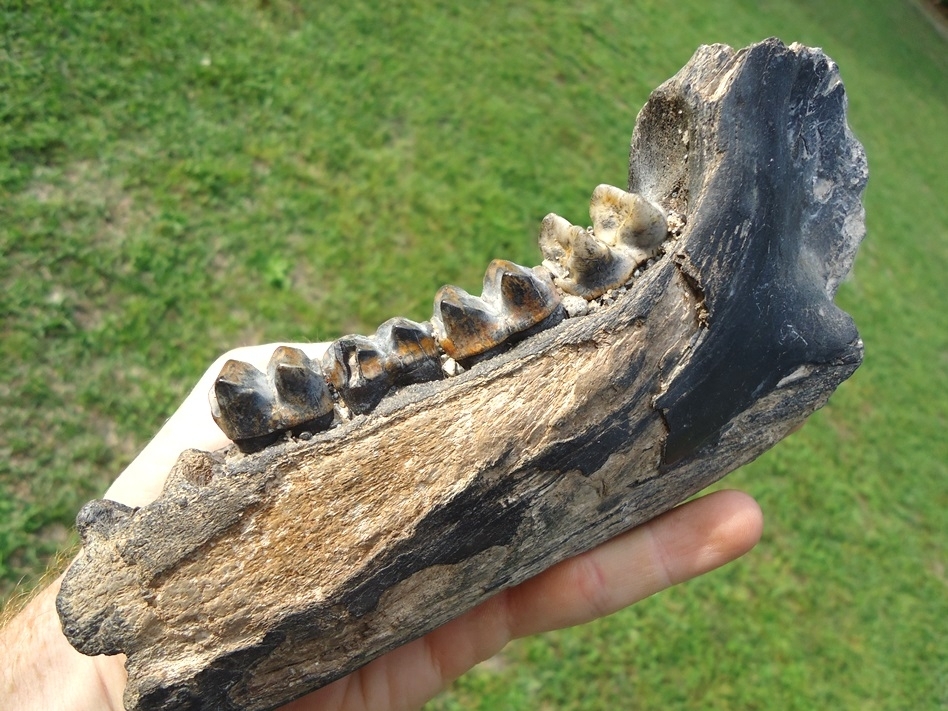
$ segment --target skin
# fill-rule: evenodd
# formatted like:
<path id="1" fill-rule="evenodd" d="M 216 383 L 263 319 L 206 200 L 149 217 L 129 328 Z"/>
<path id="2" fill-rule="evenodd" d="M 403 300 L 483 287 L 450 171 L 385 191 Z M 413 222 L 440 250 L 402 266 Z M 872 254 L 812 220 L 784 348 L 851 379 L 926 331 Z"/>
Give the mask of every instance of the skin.
<path id="1" fill-rule="evenodd" d="M 512 639 L 584 623 L 612 613 L 664 589 L 714 569 L 741 556 L 758 542 L 762 529 L 762 513 L 754 500 L 739 491 L 719 491 L 681 506 L 586 553 L 563 562 L 520 585 L 507 590 L 429 634 L 379 658 L 354 673 L 284 707 L 283 711 L 373 711 L 418 709 L 453 680 L 478 663 L 497 653 Z M 93 711 L 123 708 L 121 700 L 125 684 L 124 657 L 85 657 L 74 650 L 63 636 L 54 605 L 61 578 L 42 591 L 0 631 L 0 710 Z M 275 345 L 235 349 L 212 365 L 169 421 L 109 489 L 105 497 L 133 506 L 143 506 L 157 497 L 172 466 L 182 450 L 189 448 L 214 450 L 228 443 L 211 418 L 206 397 L 213 381 L 227 357 L 264 367 Z M 292 344 L 316 358 L 326 346 Z"/>

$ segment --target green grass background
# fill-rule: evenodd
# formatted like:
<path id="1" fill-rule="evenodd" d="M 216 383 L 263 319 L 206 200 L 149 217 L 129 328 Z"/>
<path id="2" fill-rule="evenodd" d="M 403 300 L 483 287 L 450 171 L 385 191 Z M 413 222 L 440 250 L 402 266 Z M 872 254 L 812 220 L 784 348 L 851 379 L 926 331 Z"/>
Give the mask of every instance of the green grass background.
<path id="1" fill-rule="evenodd" d="M 0 596 L 34 584 L 54 552 L 75 542 L 70 523 L 82 502 L 99 494 L 161 424 L 211 361 L 230 346 L 278 340 L 326 340 L 348 332 L 369 332 L 391 315 L 428 318 L 434 291 L 445 282 L 475 290 L 491 257 L 537 264 L 536 232 L 547 211 L 582 222 L 591 188 L 603 181 L 623 186 L 633 118 L 653 88 L 676 71 L 702 42 L 742 46 L 772 35 L 823 47 L 838 62 L 849 92 L 852 127 L 869 152 L 868 237 L 838 301 L 855 316 L 866 344 L 866 364 L 800 432 L 725 482 L 757 496 L 768 520 L 762 544 L 740 562 L 594 624 L 515 643 L 429 704 L 431 709 L 935 709 L 948 707 L 948 319 L 944 298 L 948 251 L 948 44 L 911 2 L 895 0 L 440 2 L 24 2 L 0 1 L 0 475 Z"/>

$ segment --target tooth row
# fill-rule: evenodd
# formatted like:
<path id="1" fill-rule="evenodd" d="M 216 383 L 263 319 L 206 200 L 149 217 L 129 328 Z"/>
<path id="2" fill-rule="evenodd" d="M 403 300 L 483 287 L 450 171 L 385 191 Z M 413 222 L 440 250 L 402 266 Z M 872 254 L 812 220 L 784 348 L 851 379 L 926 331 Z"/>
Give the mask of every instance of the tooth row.
<path id="1" fill-rule="evenodd" d="M 608 290 L 626 284 L 639 266 L 660 252 L 662 244 L 668 235 L 667 218 L 661 209 L 640 195 L 603 184 L 594 189 L 590 203 L 591 229 L 586 229 L 573 225 L 558 215 L 551 213 L 544 218 L 539 238 L 540 247 L 544 257 L 544 264 L 553 275 L 555 284 L 566 293 L 582 297 L 588 300 L 597 298 Z"/>
<path id="2" fill-rule="evenodd" d="M 484 278 L 482 296 L 476 297 L 455 286 L 444 286 L 436 294 L 433 322 L 439 344 L 445 353 L 456 361 L 464 363 L 496 353 L 536 331 L 553 326 L 565 317 L 560 297 L 547 270 L 542 268 L 529 269 L 505 260 L 494 260 L 489 266 Z"/>
<path id="3" fill-rule="evenodd" d="M 235 360 L 226 361 L 209 395 L 213 418 L 228 438 L 238 444 L 242 451 L 256 451 L 275 441 L 286 431 L 296 434 L 325 430 L 331 425 L 334 415 L 332 395 L 318 365 L 310 359 L 299 349 L 282 346 L 275 349 L 265 374 L 248 363 Z"/>
<path id="4" fill-rule="evenodd" d="M 504 350 L 537 331 L 554 326 L 570 313 L 583 314 L 587 309 L 577 307 L 625 284 L 648 260 L 658 254 L 669 232 L 665 212 L 641 196 L 602 184 L 593 193 L 590 206 L 591 228 L 583 229 L 552 213 L 543 220 L 539 241 L 545 264 L 531 269 L 503 260 L 494 260 L 487 269 L 479 298 L 455 286 L 444 286 L 436 294 L 431 322 L 417 323 L 398 317 L 383 323 L 372 337 L 348 335 L 332 343 L 319 363 L 310 360 L 300 349 L 279 346 L 273 354 L 264 374 L 249 363 L 227 360 L 210 393 L 211 415 L 226 435 L 245 453 L 259 450 L 288 433 L 300 437 L 330 428 L 337 416 L 336 401 L 340 418 L 368 413 L 394 388 L 443 378 Z"/>

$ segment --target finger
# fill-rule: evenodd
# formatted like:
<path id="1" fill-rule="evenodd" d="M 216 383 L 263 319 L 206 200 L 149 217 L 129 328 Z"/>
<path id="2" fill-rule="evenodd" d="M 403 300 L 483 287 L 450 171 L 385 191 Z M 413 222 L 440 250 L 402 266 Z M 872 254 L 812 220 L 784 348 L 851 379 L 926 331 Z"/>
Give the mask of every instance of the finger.
<path id="1" fill-rule="evenodd" d="M 750 496 L 736 491 L 721 491 L 685 504 L 590 551 L 559 564 L 524 583 L 494 597 L 429 634 L 378 659 L 357 672 L 286 708 L 294 709 L 333 709 L 418 708 L 457 676 L 496 653 L 512 638 L 584 623 L 623 608 L 668 587 L 721 566 L 751 549 L 760 538 L 763 523 L 760 508 Z"/>
<path id="2" fill-rule="evenodd" d="M 584 623 L 626 607 L 659 591 L 717 568 L 749 551 L 759 540 L 762 530 L 762 513 L 754 499 L 739 491 L 719 491 L 683 505 L 588 552 L 563 562 L 508 592 L 508 603 L 512 634 L 518 637 Z"/>
<path id="3" fill-rule="evenodd" d="M 211 417 L 208 395 L 225 362 L 230 359 L 242 360 L 264 370 L 277 345 L 288 345 L 302 349 L 310 358 L 319 359 L 326 348 L 326 343 L 310 344 L 274 344 L 237 348 L 221 356 L 204 374 L 179 407 L 156 435 L 110 487 L 105 497 L 132 506 L 143 506 L 157 498 L 171 469 L 181 452 L 190 448 L 212 451 L 226 446 L 229 441 Z"/>

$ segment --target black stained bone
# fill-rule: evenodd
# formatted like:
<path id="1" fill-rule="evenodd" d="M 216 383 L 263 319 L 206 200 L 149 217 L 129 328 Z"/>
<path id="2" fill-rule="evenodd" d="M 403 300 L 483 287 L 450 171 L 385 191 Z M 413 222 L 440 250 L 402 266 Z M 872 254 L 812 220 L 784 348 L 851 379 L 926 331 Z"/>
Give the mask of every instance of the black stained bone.
<path id="1" fill-rule="evenodd" d="M 801 364 L 827 365 L 856 356 L 845 348 L 859 337 L 851 318 L 831 302 L 853 256 L 852 237 L 846 224 L 847 215 L 863 215 L 859 198 L 867 179 L 866 159 L 845 124 L 845 91 L 830 59 L 818 55 L 801 61 L 776 40 L 750 47 L 741 63 L 729 58 L 736 68 L 719 103 L 694 101 L 706 89 L 700 76 L 678 76 L 655 91 L 639 116 L 640 138 L 646 134 L 652 147 L 682 144 L 682 136 L 691 136 L 687 157 L 671 170 L 636 151 L 642 142 L 633 142 L 629 190 L 656 196 L 674 179 L 686 195 L 699 196 L 702 204 L 691 205 L 689 231 L 718 237 L 713 240 L 689 240 L 678 252 L 683 271 L 701 291 L 709 329 L 693 368 L 679 378 L 656 400 L 671 429 L 665 445 L 665 462 L 670 464 L 709 443 L 729 420 Z M 714 111 L 733 118 L 712 134 L 701 130 L 701 125 L 712 120 Z M 729 168 L 706 176 L 701 169 L 722 154 Z M 817 180 L 837 187 L 825 202 L 814 196 Z M 747 298 L 732 299 L 736 272 Z M 762 83 L 758 67 L 768 66 L 767 82 Z M 726 55 L 730 50 L 719 46 L 708 50 Z M 700 209 L 715 204 L 726 205 L 726 209 Z"/>

